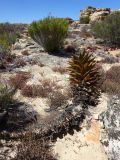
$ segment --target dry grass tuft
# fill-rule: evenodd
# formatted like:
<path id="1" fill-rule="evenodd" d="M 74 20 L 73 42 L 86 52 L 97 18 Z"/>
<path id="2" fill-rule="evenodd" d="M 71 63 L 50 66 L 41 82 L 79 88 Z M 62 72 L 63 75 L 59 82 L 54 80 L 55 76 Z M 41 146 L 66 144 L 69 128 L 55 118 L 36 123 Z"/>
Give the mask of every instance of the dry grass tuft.
<path id="1" fill-rule="evenodd" d="M 15 76 L 11 76 L 9 80 L 9 82 L 10 86 L 15 88 L 16 89 L 22 89 L 24 86 L 28 78 L 29 79 L 31 76 L 30 72 L 21 72 L 17 73 Z"/>
<path id="2" fill-rule="evenodd" d="M 55 81 L 53 81 L 49 79 L 45 79 L 40 81 L 41 83 L 40 85 L 36 85 L 32 84 L 34 85 L 29 85 L 25 84 L 25 85 L 22 89 L 22 94 L 25 96 L 30 97 L 34 97 L 32 98 L 37 97 L 44 97 L 42 98 L 48 97 L 49 94 L 53 91 L 59 90 L 61 87 L 62 86 L 58 86 Z"/>
<path id="3" fill-rule="evenodd" d="M 103 90 L 101 91 L 108 93 L 110 95 L 120 95 L 120 66 L 114 66 L 110 68 L 106 73 L 106 79 L 103 84 L 101 89 Z"/>
<path id="4" fill-rule="evenodd" d="M 28 50 L 25 50 L 20 53 L 23 55 L 27 55 L 25 56 L 29 55 L 29 54 Z"/>
<path id="5" fill-rule="evenodd" d="M 31 133 L 26 133 L 28 134 L 24 135 L 21 141 L 21 143 L 22 144 L 18 145 L 18 152 L 16 158 L 13 160 L 55 160 L 57 159 L 53 157 L 52 152 L 52 151 L 49 141 L 43 139 L 39 139 L 35 137 L 35 135 Z"/>
<path id="6" fill-rule="evenodd" d="M 18 67 L 23 67 L 27 64 L 26 63 L 22 58 L 21 60 L 18 56 L 18 58 L 16 58 L 15 62 L 15 66 Z"/>
<path id="7" fill-rule="evenodd" d="M 29 64 L 33 65 L 37 65 L 41 67 L 42 67 L 46 66 L 41 62 L 36 61 L 38 60 L 33 60 L 29 62 L 31 63 Z"/>
<path id="8" fill-rule="evenodd" d="M 53 91 L 49 96 L 49 101 L 51 110 L 54 110 L 66 104 L 67 100 L 71 99 L 70 98 L 70 96 L 69 92 L 65 92 L 64 90 L 63 94 L 61 91 Z"/>
<path id="9" fill-rule="evenodd" d="M 62 74 L 66 73 L 66 68 L 60 66 L 56 66 L 51 69 L 55 72 L 59 72 L 58 73 Z"/>

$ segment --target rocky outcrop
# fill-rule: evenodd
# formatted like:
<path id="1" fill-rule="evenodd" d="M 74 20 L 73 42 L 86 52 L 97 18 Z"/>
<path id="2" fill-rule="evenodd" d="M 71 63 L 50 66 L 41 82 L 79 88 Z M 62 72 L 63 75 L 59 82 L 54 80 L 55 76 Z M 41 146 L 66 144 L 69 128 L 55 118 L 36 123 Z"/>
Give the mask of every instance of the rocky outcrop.
<path id="1" fill-rule="evenodd" d="M 89 24 L 78 24 L 76 21 L 70 25 L 69 30 L 69 35 L 71 38 L 74 34 L 74 37 L 76 35 L 79 39 L 79 35 L 81 37 L 88 38 L 86 37 L 91 37 L 91 25 Z"/>
<path id="2" fill-rule="evenodd" d="M 101 121 L 103 125 L 102 126 L 103 130 L 101 140 L 103 144 L 105 147 L 106 152 L 108 156 L 108 159 L 111 160 L 119 160 L 120 158 L 120 99 L 116 97 L 113 97 L 108 104 L 108 108 L 106 112 L 102 113 L 100 116 Z"/>
<path id="3" fill-rule="evenodd" d="M 95 22 L 99 20 L 103 20 L 106 16 L 110 14 L 111 12 L 110 8 L 98 8 L 88 7 L 85 9 L 80 11 L 80 19 L 84 17 L 89 17 L 90 21 L 90 23 L 91 23 Z"/>

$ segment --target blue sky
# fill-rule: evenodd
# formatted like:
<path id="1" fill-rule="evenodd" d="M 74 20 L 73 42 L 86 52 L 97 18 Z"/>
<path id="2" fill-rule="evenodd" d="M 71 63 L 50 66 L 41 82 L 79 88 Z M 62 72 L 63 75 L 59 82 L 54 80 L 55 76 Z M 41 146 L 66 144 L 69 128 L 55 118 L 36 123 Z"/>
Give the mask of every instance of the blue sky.
<path id="1" fill-rule="evenodd" d="M 29 23 L 33 21 L 33 20 L 37 20 L 43 18 L 47 16 L 51 13 L 52 16 L 63 17 L 70 17 L 74 19 L 78 19 L 79 17 L 79 11 L 87 6 L 102 7 L 106 7 L 114 9 L 119 9 L 120 7 L 120 0 L 0 0 L 0 22 L 5 22 L 18 23 L 22 22 L 23 23 Z"/>

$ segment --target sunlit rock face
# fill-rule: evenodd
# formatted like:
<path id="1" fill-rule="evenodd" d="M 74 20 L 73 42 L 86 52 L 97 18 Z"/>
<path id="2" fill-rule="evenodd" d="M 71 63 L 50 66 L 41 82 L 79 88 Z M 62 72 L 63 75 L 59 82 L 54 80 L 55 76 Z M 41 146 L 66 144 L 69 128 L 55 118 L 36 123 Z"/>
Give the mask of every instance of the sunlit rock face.
<path id="1" fill-rule="evenodd" d="M 105 17 L 111 13 L 111 9 L 109 8 L 98 8 L 89 7 L 85 8 L 85 9 L 80 11 L 80 18 L 83 17 L 88 17 L 89 16 L 90 20 L 89 24 L 90 23 L 96 22 L 96 21 L 105 19 Z"/>
<path id="2" fill-rule="evenodd" d="M 108 104 L 108 108 L 106 112 L 102 113 L 100 117 L 101 117 L 101 121 L 103 121 L 103 131 L 101 139 L 103 144 L 104 144 L 106 151 L 108 155 L 109 160 L 116 160 L 120 159 L 120 102 L 119 98 L 115 97 L 113 97 Z"/>

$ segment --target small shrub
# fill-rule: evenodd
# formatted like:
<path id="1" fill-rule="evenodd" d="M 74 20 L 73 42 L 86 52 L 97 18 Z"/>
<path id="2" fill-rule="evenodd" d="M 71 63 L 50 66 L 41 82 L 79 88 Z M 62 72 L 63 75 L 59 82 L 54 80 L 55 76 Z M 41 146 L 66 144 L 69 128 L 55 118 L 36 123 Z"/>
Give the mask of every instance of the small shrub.
<path id="1" fill-rule="evenodd" d="M 34 97 L 32 98 L 37 97 L 41 97 L 46 98 L 52 91 L 56 91 L 56 90 L 60 89 L 60 86 L 57 85 L 55 81 L 51 81 L 50 79 L 46 79 L 39 81 L 42 83 L 39 85 L 33 85 L 35 84 L 31 85 L 27 85 L 27 83 L 22 89 L 22 94 L 25 96 L 30 97 Z"/>
<path id="2" fill-rule="evenodd" d="M 19 145 L 18 146 L 17 156 L 13 159 L 16 160 L 57 160 L 53 157 L 52 153 L 52 150 L 50 146 L 50 142 L 46 140 L 42 139 L 40 139 L 36 138 L 34 134 L 30 133 L 28 133 L 24 136 L 23 137 L 21 141 L 21 144 Z"/>
<path id="3" fill-rule="evenodd" d="M 67 20 L 69 25 L 73 23 L 74 21 L 72 18 L 68 17 L 66 17 L 65 20 Z"/>
<path id="4" fill-rule="evenodd" d="M 120 91 L 119 93 L 120 89 L 120 66 L 114 66 L 110 68 L 106 73 L 106 79 L 102 85 L 101 89 L 103 90 L 101 91 L 108 93 L 110 95 L 120 95 Z"/>
<path id="5" fill-rule="evenodd" d="M 8 87 L 8 86 L 1 83 L 0 84 L 0 111 L 7 111 L 11 106 L 13 102 L 13 98 L 14 92 L 9 88 Z"/>
<path id="6" fill-rule="evenodd" d="M 22 88 L 21 92 L 22 90 L 22 95 L 28 97 L 33 97 L 31 98 L 38 97 L 46 97 L 47 96 L 47 92 L 45 92 L 43 87 L 40 85 L 36 85 L 32 84 L 34 85 L 26 85 Z"/>
<path id="7" fill-rule="evenodd" d="M 6 69 L 9 63 L 12 62 L 15 57 L 15 55 L 12 55 L 9 49 L 5 48 L 4 46 L 0 45 L 0 69 Z"/>
<path id="8" fill-rule="evenodd" d="M 103 92 L 108 93 L 110 95 L 119 95 L 120 93 L 119 94 L 120 90 L 120 84 L 118 83 L 116 83 L 108 79 L 106 79 L 102 85 L 102 89 L 101 87 L 102 91 Z"/>
<path id="9" fill-rule="evenodd" d="M 66 72 L 66 68 L 60 66 L 56 66 L 51 69 L 55 72 L 59 72 L 60 74 L 64 74 Z"/>
<path id="10" fill-rule="evenodd" d="M 24 50 L 20 53 L 23 55 L 27 55 L 25 56 L 29 55 L 29 51 L 28 50 Z"/>
<path id="11" fill-rule="evenodd" d="M 71 44 L 72 45 L 69 44 L 65 46 L 64 50 L 69 53 L 75 53 L 76 52 L 76 48 L 75 45 Z M 66 42 L 67 42 L 67 41 L 66 40 Z"/>
<path id="12" fill-rule="evenodd" d="M 41 62 L 33 59 L 33 61 L 32 59 L 29 63 L 32 65 L 37 65 L 41 67 L 44 67 L 46 65 Z"/>
<path id="13" fill-rule="evenodd" d="M 18 57 L 16 58 L 14 63 L 16 68 L 23 67 L 26 65 L 26 61 L 25 63 L 24 59 Z"/>
<path id="14" fill-rule="evenodd" d="M 90 6 L 88 6 L 87 9 L 96 9 L 94 7 Z"/>
<path id="15" fill-rule="evenodd" d="M 88 53 L 84 50 L 77 55 L 73 56 L 73 58 L 69 61 L 69 65 L 68 69 L 70 76 L 70 83 L 73 93 L 73 100 L 75 103 L 79 103 L 81 101 L 85 102 L 85 103 L 94 105 L 97 104 L 98 100 L 98 98 L 100 95 L 100 88 L 101 82 L 100 84 L 101 76 L 99 70 L 99 69 L 96 64 L 95 58 L 91 55 L 93 54 Z"/>
<path id="16" fill-rule="evenodd" d="M 106 73 L 106 79 L 110 79 L 110 80 L 115 82 L 119 82 L 120 78 L 120 66 L 114 66 L 110 68 Z"/>
<path id="17" fill-rule="evenodd" d="M 80 23 L 83 24 L 89 24 L 90 20 L 90 18 L 91 17 L 87 16 L 82 17 L 84 16 L 80 17 Z"/>
<path id="18" fill-rule="evenodd" d="M 46 50 L 44 51 L 51 52 L 55 52 L 59 50 L 63 45 L 64 39 L 66 38 L 68 29 L 68 24 L 67 20 L 60 18 L 48 17 L 42 20 L 33 22 L 29 27 L 29 33 L 32 38 Z"/>
<path id="19" fill-rule="evenodd" d="M 51 94 L 49 95 L 49 99 L 50 107 L 52 110 L 58 109 L 60 107 L 65 107 L 62 105 L 65 105 L 67 101 L 70 97 L 69 98 L 69 93 L 68 95 L 66 91 L 66 94 L 64 91 L 63 93 L 60 91 L 55 91 L 51 92 Z"/>
<path id="20" fill-rule="evenodd" d="M 16 89 L 22 89 L 24 86 L 28 78 L 29 79 L 31 77 L 30 72 L 19 72 L 21 73 L 17 73 L 15 76 L 11 76 L 9 79 L 9 82 L 10 86 L 15 88 Z"/>
<path id="21" fill-rule="evenodd" d="M 17 25 L 6 23 L 0 23 L 0 45 L 4 46 L 3 47 L 8 49 L 11 48 L 12 44 L 14 44 L 16 40 L 16 39 L 19 35 L 21 30 L 19 28 Z"/>
<path id="22" fill-rule="evenodd" d="M 97 38 L 98 37 L 101 38 L 107 42 L 110 42 L 111 44 L 120 45 L 120 12 L 118 11 L 114 11 L 116 12 L 113 12 L 109 15 L 106 17 L 104 21 L 97 22 L 92 28 L 93 32 Z"/>
<path id="23" fill-rule="evenodd" d="M 116 57 L 112 56 L 108 56 L 106 57 L 102 60 L 101 61 L 102 63 L 106 63 L 111 64 L 120 62 L 118 61 L 120 60 Z"/>

